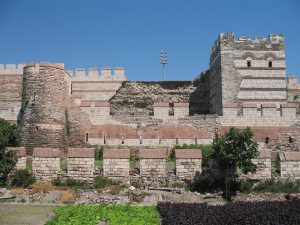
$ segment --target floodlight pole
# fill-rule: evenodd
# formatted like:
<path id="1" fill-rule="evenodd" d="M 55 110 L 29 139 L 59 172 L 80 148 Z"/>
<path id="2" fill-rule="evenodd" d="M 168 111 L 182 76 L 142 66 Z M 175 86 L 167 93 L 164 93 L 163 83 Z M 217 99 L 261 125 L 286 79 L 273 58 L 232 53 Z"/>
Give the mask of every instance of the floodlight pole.
<path id="1" fill-rule="evenodd" d="M 165 65 L 168 64 L 168 59 L 167 52 L 165 51 L 161 51 L 160 54 L 160 64 L 162 64 L 163 68 L 163 80 L 165 80 Z"/>

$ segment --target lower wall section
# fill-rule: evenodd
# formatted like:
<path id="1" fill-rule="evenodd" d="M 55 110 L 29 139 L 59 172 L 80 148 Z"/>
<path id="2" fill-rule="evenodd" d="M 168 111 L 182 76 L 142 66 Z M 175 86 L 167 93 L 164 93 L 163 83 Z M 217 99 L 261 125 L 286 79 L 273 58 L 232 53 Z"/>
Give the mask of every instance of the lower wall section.
<path id="1" fill-rule="evenodd" d="M 129 158 L 127 159 L 121 159 L 116 158 L 112 159 L 103 159 L 103 170 L 104 176 L 113 177 L 128 177 L 129 175 Z"/>
<path id="2" fill-rule="evenodd" d="M 60 159 L 58 158 L 50 158 L 38 157 L 34 157 L 32 163 L 32 171 L 35 176 L 38 180 L 44 180 L 48 181 L 54 179 L 56 179 L 60 170 Z"/>
<path id="3" fill-rule="evenodd" d="M 146 178 L 165 177 L 166 175 L 165 159 L 141 159 L 140 162 L 140 174 L 141 176 Z"/>

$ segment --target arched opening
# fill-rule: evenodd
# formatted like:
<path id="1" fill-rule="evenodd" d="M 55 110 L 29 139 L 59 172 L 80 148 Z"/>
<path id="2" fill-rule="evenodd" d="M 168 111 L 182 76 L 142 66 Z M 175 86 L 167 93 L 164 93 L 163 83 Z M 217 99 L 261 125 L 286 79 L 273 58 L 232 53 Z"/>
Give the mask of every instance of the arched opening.
<path id="1" fill-rule="evenodd" d="M 251 67 L 251 61 L 247 61 L 247 67 Z"/>
<path id="2" fill-rule="evenodd" d="M 273 67 L 272 62 L 273 61 L 269 61 L 268 66 L 269 64 L 269 68 Z"/>

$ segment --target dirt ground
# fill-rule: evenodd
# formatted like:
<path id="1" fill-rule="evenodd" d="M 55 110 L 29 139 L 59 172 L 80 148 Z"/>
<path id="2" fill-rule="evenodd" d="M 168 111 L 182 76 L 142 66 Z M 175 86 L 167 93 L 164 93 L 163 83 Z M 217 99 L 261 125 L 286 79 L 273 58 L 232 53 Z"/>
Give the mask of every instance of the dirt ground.
<path id="1" fill-rule="evenodd" d="M 41 225 L 45 224 L 45 222 L 51 219 L 54 215 L 53 210 L 55 206 L 27 205 L 22 205 L 10 204 L 4 203 L 6 204 L 0 204 L 0 224 L 3 225 Z"/>

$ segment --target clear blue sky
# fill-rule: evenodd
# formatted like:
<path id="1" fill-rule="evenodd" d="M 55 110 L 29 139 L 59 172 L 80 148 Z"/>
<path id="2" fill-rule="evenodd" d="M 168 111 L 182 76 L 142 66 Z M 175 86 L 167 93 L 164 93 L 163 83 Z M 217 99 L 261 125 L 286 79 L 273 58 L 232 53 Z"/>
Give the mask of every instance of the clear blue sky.
<path id="1" fill-rule="evenodd" d="M 189 80 L 208 68 L 210 51 L 214 41 L 220 32 L 234 32 L 237 36 L 244 35 L 254 38 L 254 36 L 266 36 L 271 33 L 284 34 L 286 39 L 287 75 L 300 75 L 300 0 L 253 0 L 249 1 L 235 0 L 209 0 L 204 1 L 196 0 L 54 0 L 0 0 L 0 64 L 48 61 L 53 62 L 64 62 L 67 69 L 95 67 L 125 67 L 127 76 L 131 80 L 162 80 L 162 69 L 159 63 L 159 54 L 162 49 L 169 52 L 169 63 L 166 68 L 167 80 Z"/>

